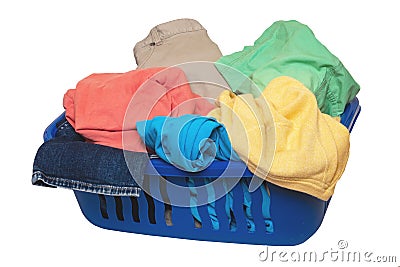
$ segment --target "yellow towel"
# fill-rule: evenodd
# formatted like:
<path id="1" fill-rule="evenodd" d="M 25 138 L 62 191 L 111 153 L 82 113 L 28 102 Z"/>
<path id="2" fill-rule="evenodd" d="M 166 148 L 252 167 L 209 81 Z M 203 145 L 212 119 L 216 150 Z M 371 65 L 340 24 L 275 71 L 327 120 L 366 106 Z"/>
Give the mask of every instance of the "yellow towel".
<path id="1" fill-rule="evenodd" d="M 290 189 L 307 193 L 323 200 L 328 200 L 333 193 L 336 184 L 345 169 L 349 153 L 349 131 L 334 118 L 320 112 L 314 95 L 300 82 L 290 77 L 282 76 L 272 80 L 257 99 L 248 94 L 238 96 L 227 90 L 221 93 L 217 102 L 217 108 L 211 111 L 208 115 L 214 117 L 226 127 L 233 147 L 240 157 L 254 174 L 274 184 Z"/>

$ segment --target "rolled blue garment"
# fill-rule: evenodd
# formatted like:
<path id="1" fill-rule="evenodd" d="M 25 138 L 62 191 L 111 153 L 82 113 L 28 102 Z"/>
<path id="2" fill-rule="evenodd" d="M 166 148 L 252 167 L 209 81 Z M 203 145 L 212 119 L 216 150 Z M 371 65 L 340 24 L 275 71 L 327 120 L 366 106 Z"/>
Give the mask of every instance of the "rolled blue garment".
<path id="1" fill-rule="evenodd" d="M 151 120 L 137 122 L 136 127 L 141 138 L 147 147 L 155 151 L 158 156 L 164 160 L 183 170 L 191 172 L 197 172 L 203 170 L 209 166 L 214 159 L 223 160 L 231 160 L 240 161 L 239 157 L 233 150 L 226 130 L 224 126 L 211 117 L 207 117 L 196 115 L 189 114 L 178 117 L 170 117 L 162 116 L 156 117 Z"/>

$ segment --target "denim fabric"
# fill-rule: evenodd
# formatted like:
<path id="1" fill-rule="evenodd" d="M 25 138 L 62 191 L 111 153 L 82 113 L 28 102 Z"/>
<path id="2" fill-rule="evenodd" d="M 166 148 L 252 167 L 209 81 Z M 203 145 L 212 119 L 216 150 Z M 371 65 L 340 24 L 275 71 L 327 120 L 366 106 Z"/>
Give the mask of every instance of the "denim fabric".
<path id="1" fill-rule="evenodd" d="M 124 151 L 123 150 L 85 142 L 81 135 L 77 134 L 71 125 L 65 119 L 59 124 L 55 138 L 44 143 L 39 149 L 34 160 L 33 169 L 32 184 L 37 185 L 53 187 L 58 187 L 100 194 L 127 196 L 138 196 L 141 190 L 137 183 L 142 184 L 144 174 L 144 170 L 149 160 L 147 153 Z M 126 160 L 134 162 L 136 167 L 130 172 L 127 166 Z"/>

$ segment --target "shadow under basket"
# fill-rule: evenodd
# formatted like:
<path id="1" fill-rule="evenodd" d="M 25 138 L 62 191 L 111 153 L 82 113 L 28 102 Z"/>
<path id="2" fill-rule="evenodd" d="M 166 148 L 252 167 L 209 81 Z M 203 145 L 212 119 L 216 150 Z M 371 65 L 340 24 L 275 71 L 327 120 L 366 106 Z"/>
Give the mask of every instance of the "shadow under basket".
<path id="1" fill-rule="evenodd" d="M 185 172 L 157 158 L 151 160 L 145 172 L 145 178 L 140 197 L 116 196 L 110 196 L 78 191 L 74 192 L 83 213 L 90 222 L 102 228 L 135 233 L 199 240 L 266 245 L 296 245 L 304 242 L 314 234 L 322 223 L 329 201 L 323 201 L 307 194 L 287 189 L 262 181 L 260 186 L 253 192 L 249 192 L 249 186 L 252 176 L 242 162 L 234 162 L 214 161 L 206 170 L 196 173 Z M 341 118 L 341 123 L 351 131 L 356 120 L 361 110 L 358 99 L 356 98 L 347 105 L 344 113 Z M 46 129 L 45 140 L 54 135 L 54 125 L 57 120 Z M 179 203 L 184 205 L 173 205 Z"/>

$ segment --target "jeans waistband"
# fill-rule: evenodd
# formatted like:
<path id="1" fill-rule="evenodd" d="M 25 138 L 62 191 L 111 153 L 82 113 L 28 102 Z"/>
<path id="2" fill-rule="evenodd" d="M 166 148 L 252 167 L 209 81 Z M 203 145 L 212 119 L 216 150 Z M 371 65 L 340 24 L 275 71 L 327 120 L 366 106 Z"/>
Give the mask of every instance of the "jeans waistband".
<path id="1" fill-rule="evenodd" d="M 142 188 L 131 186 L 133 187 L 124 186 L 102 185 L 98 185 L 85 182 L 68 179 L 63 178 L 59 177 L 55 177 L 49 176 L 40 171 L 35 171 L 32 176 L 32 184 L 35 185 L 51 187 L 57 187 L 74 190 L 106 195 L 119 196 L 130 196 L 139 197 Z"/>
<path id="2" fill-rule="evenodd" d="M 206 30 L 198 21 L 191 19 L 178 19 L 172 21 L 160 24 L 156 26 L 151 29 L 149 35 L 144 39 L 136 44 L 134 49 L 142 48 L 148 45 L 158 45 L 162 44 L 162 41 L 175 35 L 183 33 L 199 31 L 200 30 Z"/>

